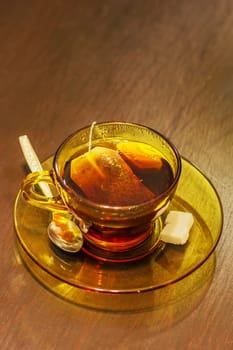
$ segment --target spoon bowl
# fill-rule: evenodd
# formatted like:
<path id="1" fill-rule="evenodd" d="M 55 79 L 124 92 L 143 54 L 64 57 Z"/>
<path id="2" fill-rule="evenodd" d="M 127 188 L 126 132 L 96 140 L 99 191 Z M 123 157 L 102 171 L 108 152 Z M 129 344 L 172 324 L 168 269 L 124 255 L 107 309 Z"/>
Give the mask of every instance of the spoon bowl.
<path id="1" fill-rule="evenodd" d="M 49 223 L 47 231 L 50 239 L 56 246 L 63 250 L 67 252 L 74 253 L 78 252 L 83 246 L 83 235 L 77 224 L 70 218 L 60 214 L 53 213 L 53 220 Z"/>

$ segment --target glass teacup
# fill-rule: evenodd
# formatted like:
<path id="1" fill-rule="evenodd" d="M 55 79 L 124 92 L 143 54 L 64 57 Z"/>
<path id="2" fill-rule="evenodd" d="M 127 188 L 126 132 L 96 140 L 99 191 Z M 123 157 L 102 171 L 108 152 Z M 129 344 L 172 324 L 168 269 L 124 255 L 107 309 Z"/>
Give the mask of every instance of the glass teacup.
<path id="1" fill-rule="evenodd" d="M 77 131 L 66 139 L 59 147 L 54 156 L 52 170 L 29 174 L 22 184 L 22 191 L 25 199 L 32 205 L 59 213 L 71 213 L 76 219 L 78 223 L 82 222 L 80 228 L 83 232 L 84 240 L 84 251 L 95 257 L 115 261 L 133 260 L 145 256 L 155 249 L 159 241 L 159 233 L 163 224 L 162 215 L 168 207 L 177 186 L 181 171 L 181 159 L 176 147 L 160 133 L 150 128 L 137 124 L 121 122 L 96 123 L 93 128 L 88 126 Z M 41 182 L 45 182 L 55 187 L 58 193 L 51 198 L 41 195 L 36 189 L 36 185 Z"/>

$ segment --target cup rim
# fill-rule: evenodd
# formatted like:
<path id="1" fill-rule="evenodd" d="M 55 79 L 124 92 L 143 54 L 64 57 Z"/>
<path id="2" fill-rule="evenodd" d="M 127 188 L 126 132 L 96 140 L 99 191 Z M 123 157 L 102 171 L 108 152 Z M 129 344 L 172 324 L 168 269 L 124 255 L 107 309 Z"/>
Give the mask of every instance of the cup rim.
<path id="1" fill-rule="evenodd" d="M 79 204 L 85 205 L 97 211 L 102 210 L 113 212 L 118 211 L 124 211 L 129 210 L 136 209 L 145 211 L 145 205 L 150 207 L 160 202 L 170 194 L 175 189 L 177 184 L 180 177 L 182 166 L 180 153 L 174 144 L 165 136 L 160 132 L 148 126 L 138 123 L 122 121 L 105 121 L 103 122 L 98 122 L 95 124 L 96 126 L 112 124 L 122 124 L 140 127 L 149 130 L 154 133 L 155 133 L 165 141 L 169 146 L 173 152 L 177 161 L 177 168 L 175 176 L 171 185 L 163 192 L 159 195 L 151 199 L 137 204 L 118 206 L 114 205 L 114 206 L 98 203 L 88 199 L 78 194 L 69 186 L 65 183 L 63 177 L 59 173 L 57 161 L 58 158 L 65 145 L 78 133 L 86 129 L 90 129 L 91 124 L 85 126 L 75 131 L 67 137 L 64 140 L 60 145 L 56 151 L 53 160 L 53 168 L 55 172 L 56 179 L 61 187 L 67 192 L 72 192 L 78 200 Z"/>

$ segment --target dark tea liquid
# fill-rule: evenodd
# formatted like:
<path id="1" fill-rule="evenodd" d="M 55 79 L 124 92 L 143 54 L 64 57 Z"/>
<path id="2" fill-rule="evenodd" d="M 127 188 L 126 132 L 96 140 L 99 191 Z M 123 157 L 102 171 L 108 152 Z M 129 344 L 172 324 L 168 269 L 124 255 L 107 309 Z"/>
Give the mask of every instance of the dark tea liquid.
<path id="1" fill-rule="evenodd" d="M 137 142 L 121 142 L 115 143 L 103 143 L 96 145 L 88 152 L 81 155 L 77 155 L 67 162 L 65 169 L 65 182 L 79 194 L 96 203 L 107 205 L 116 206 L 135 205 L 151 199 L 167 190 L 173 181 L 173 173 L 169 164 L 158 151 L 150 146 Z"/>
<path id="2" fill-rule="evenodd" d="M 80 195 L 97 204 L 109 206 L 132 206 L 145 203 L 147 201 L 153 199 L 169 188 L 174 178 L 173 172 L 168 162 L 156 149 L 143 143 L 127 141 L 116 141 L 95 144 L 91 150 L 81 154 L 77 154 L 67 162 L 65 167 L 64 176 L 67 185 Z M 149 237 L 152 230 L 153 223 L 151 223 L 154 213 L 148 213 L 142 218 L 135 217 L 130 227 L 125 227 L 121 220 L 118 224 L 113 227 L 109 227 L 108 218 L 106 213 L 106 228 L 105 225 L 105 218 L 102 217 L 103 222 L 100 226 L 93 224 L 85 236 L 87 242 L 106 251 L 117 252 L 122 252 L 139 245 Z"/>

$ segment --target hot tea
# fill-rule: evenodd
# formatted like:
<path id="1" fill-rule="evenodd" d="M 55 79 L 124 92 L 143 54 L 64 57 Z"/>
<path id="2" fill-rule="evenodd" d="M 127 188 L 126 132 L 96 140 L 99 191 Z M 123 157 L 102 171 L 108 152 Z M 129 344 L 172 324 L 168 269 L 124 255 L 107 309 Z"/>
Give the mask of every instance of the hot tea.
<path id="1" fill-rule="evenodd" d="M 153 147 L 139 142 L 123 141 L 114 141 L 112 142 L 100 143 L 94 146 L 91 150 L 79 155 L 75 155 L 72 159 L 68 161 L 65 167 L 65 182 L 79 194 L 92 201 L 99 204 L 113 206 L 129 206 L 139 204 L 154 198 L 167 190 L 172 183 L 174 178 L 172 170 L 166 159 Z"/>

